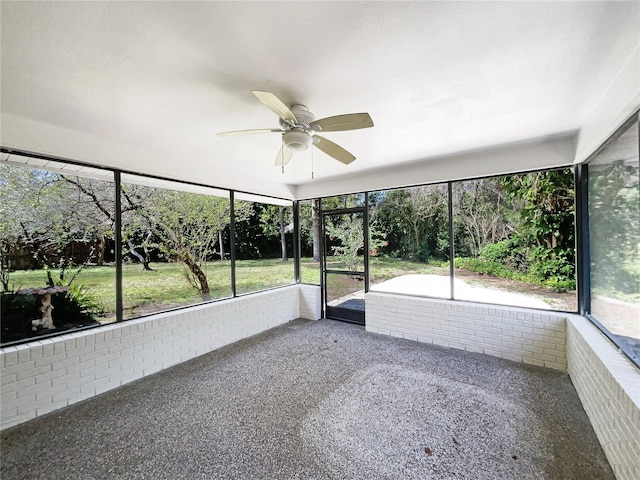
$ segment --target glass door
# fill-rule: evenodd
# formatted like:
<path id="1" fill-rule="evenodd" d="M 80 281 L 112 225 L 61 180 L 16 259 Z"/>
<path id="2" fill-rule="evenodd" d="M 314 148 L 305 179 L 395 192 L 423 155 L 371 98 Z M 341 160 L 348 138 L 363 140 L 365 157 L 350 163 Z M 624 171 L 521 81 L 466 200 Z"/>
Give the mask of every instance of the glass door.
<path id="1" fill-rule="evenodd" d="M 346 209 L 323 212 L 322 219 L 324 252 L 323 253 L 323 296 L 326 318 L 334 319 L 364 325 L 365 321 L 365 295 L 367 279 L 367 259 L 365 254 L 367 246 L 367 237 L 364 208 L 351 208 Z"/>

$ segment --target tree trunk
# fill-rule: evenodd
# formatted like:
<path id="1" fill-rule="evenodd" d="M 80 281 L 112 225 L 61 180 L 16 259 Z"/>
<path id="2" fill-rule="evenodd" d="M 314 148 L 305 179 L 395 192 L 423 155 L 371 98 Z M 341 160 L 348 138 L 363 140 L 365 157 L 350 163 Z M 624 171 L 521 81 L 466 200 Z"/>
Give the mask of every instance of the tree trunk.
<path id="1" fill-rule="evenodd" d="M 288 260 L 285 231 L 284 220 L 284 206 L 279 206 L 279 218 L 280 236 L 282 259 L 283 262 L 287 262 Z"/>
<path id="2" fill-rule="evenodd" d="M 420 240 L 420 226 L 418 222 L 413 222 L 412 224 L 414 232 L 416 249 L 416 257 L 419 257 L 421 249 Z"/>
<path id="3" fill-rule="evenodd" d="M 223 240 L 223 233 L 221 228 L 219 226 L 218 231 L 219 250 L 220 254 L 220 260 L 224 260 L 225 254 Z"/>
<path id="4" fill-rule="evenodd" d="M 152 232 L 149 230 L 147 234 L 147 236 L 143 244 L 144 257 L 143 262 L 143 269 L 149 271 L 153 271 L 153 269 L 149 267 L 150 261 L 150 253 L 148 247 L 147 247 L 150 241 L 152 236 Z"/>
<path id="5" fill-rule="evenodd" d="M 187 251 L 183 251 L 181 256 L 183 261 L 198 281 L 199 283 L 199 290 L 203 301 L 207 301 L 211 300 L 210 289 L 207 278 L 205 274 L 200 267 L 197 262 L 196 263 Z"/>
<path id="6" fill-rule="evenodd" d="M 106 247 L 106 239 L 104 235 L 100 235 L 100 238 L 98 248 L 98 255 L 97 260 L 96 262 L 98 266 L 103 266 L 104 264 L 104 259 Z"/>
<path id="7" fill-rule="evenodd" d="M 150 268 L 149 263 L 150 263 L 148 255 L 143 256 L 135 250 L 135 247 L 131 241 L 127 237 L 126 242 L 129 248 L 129 252 L 139 260 L 143 266 L 143 270 L 148 271 L 154 271 Z M 146 254 L 146 248 L 145 251 Z"/>
<path id="8" fill-rule="evenodd" d="M 320 207 L 318 199 L 313 199 L 311 207 L 312 225 L 313 258 L 313 262 L 320 262 L 320 231 L 321 227 L 320 222 Z"/>

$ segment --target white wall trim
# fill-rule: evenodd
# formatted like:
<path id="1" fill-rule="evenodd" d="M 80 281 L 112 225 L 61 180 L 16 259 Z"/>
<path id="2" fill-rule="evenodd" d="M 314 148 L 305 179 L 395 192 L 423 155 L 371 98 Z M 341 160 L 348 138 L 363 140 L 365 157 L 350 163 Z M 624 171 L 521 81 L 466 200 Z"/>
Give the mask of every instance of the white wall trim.
<path id="1" fill-rule="evenodd" d="M 489 148 L 482 150 L 426 159 L 416 162 L 393 166 L 393 168 L 382 168 L 299 185 L 290 185 L 295 198 L 300 199 L 409 186 L 427 183 L 436 183 L 484 176 L 488 176 L 571 165 L 574 159 L 574 131 L 563 135 Z"/>
<path id="2" fill-rule="evenodd" d="M 640 371 L 587 319 L 578 315 L 569 315 L 567 321 L 568 351 L 568 371 L 575 388 L 612 468 L 618 480 L 634 480 L 640 478 Z"/>
<path id="3" fill-rule="evenodd" d="M 601 146 L 640 106 L 640 46 L 632 53 L 623 67 L 588 119 L 576 135 L 575 157 L 574 162 L 579 163 L 583 162 Z"/>

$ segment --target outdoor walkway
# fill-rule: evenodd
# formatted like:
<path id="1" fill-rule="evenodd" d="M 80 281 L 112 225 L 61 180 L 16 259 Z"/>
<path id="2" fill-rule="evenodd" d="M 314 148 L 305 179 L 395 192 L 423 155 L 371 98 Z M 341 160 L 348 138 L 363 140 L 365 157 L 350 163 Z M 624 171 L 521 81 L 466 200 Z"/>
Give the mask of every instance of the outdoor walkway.
<path id="1" fill-rule="evenodd" d="M 105 394 L 2 433 L 0 478 L 4 479 L 258 479 L 536 479 L 614 479 L 567 374 L 480 355 L 367 333 L 362 327 L 325 320 L 315 322 L 298 320 Z"/>

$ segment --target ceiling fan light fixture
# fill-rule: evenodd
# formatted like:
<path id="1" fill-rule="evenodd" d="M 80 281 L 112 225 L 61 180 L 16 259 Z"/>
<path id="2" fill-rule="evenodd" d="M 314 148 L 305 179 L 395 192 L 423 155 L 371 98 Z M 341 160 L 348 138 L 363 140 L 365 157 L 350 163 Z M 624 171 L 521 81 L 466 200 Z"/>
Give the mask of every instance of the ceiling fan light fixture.
<path id="1" fill-rule="evenodd" d="M 307 133 L 303 131 L 297 130 L 292 130 L 283 134 L 283 139 L 284 143 L 289 149 L 297 151 L 302 151 L 307 149 L 311 146 L 312 142 L 312 137 Z"/>

